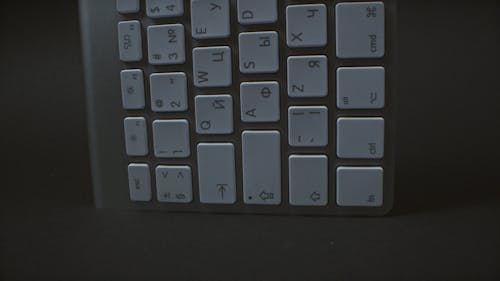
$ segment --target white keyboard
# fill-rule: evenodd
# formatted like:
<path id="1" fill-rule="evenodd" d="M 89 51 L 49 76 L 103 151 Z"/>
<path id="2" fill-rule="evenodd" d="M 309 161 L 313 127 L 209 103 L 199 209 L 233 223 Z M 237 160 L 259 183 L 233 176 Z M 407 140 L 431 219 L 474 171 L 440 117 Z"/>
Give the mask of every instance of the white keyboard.
<path id="1" fill-rule="evenodd" d="M 116 72 L 107 74 L 117 81 L 110 100 L 94 96 L 89 99 L 91 107 L 113 108 L 113 124 L 121 128 L 109 126 L 108 144 L 95 143 L 101 155 L 108 149 L 117 152 L 105 162 L 116 166 L 109 177 L 105 171 L 100 171 L 96 184 L 96 200 L 100 206 L 115 206 L 183 211 L 334 215 L 378 215 L 386 213 L 392 207 L 394 166 L 392 69 L 394 1 L 356 2 L 328 1 L 231 0 L 118 0 L 108 16 L 115 22 L 114 27 L 114 54 L 109 59 L 111 64 L 117 65 Z M 91 128 L 101 136 L 106 133 L 106 127 L 96 121 Z M 87 4 L 86 16 L 93 13 L 92 4 Z M 90 67 L 99 68 L 94 61 Z"/>

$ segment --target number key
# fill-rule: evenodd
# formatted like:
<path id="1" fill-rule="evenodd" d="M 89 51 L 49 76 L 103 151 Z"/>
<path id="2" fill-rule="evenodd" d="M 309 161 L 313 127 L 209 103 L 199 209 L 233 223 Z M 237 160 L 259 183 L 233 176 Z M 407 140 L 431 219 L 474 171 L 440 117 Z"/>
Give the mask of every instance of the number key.
<path id="1" fill-rule="evenodd" d="M 169 64 L 181 64 L 185 62 L 185 45 L 184 26 L 180 24 L 174 24 L 170 25 L 157 25 L 149 26 L 147 30 L 148 36 L 148 44 L 149 62 L 154 65 Z"/>
<path id="2" fill-rule="evenodd" d="M 183 4 L 183 0 L 146 0 L 146 12 L 148 17 L 155 18 L 171 17 L 183 15 L 184 11 Z"/>

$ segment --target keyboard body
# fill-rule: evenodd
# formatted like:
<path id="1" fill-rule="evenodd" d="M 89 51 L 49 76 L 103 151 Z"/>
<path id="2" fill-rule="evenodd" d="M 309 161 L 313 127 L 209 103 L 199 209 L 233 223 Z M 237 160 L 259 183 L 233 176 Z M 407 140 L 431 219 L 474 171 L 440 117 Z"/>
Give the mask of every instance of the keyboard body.
<path id="1" fill-rule="evenodd" d="M 275 10 L 255 6 L 274 1 L 192 0 L 140 1 L 137 8 L 135 1 L 127 0 L 120 3 L 113 1 L 80 1 L 81 24 L 85 71 L 91 160 L 96 207 L 131 209 L 153 209 L 171 211 L 217 213 L 374 216 L 387 214 L 393 206 L 395 156 L 394 145 L 394 79 L 396 1 L 276 1 Z"/>

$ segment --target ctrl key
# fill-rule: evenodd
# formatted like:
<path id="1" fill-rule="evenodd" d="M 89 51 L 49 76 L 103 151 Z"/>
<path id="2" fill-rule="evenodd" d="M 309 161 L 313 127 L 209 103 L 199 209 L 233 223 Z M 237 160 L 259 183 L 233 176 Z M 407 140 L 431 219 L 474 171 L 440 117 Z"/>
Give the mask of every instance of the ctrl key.
<path id="1" fill-rule="evenodd" d="M 337 167 L 337 195 L 336 197 L 338 206 L 355 207 L 380 207 L 383 203 L 383 167 Z"/>
<path id="2" fill-rule="evenodd" d="M 151 201 L 152 197 L 151 186 L 151 179 L 149 165 L 147 164 L 141 164 L 131 163 L 128 167 L 128 175 L 130 198 L 131 201 Z"/>

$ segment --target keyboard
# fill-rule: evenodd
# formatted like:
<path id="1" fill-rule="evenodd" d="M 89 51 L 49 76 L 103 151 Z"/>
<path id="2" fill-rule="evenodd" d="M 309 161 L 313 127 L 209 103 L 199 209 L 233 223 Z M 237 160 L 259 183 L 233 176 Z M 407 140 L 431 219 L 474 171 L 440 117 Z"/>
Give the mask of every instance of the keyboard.
<path id="1" fill-rule="evenodd" d="M 114 1 L 80 1 L 82 40 L 85 69 L 92 172 L 96 206 L 105 208 L 150 209 L 191 212 L 302 215 L 385 215 L 393 205 L 394 181 L 394 57 L 395 1 L 366 1 L 206 0 L 118 0 Z"/>

